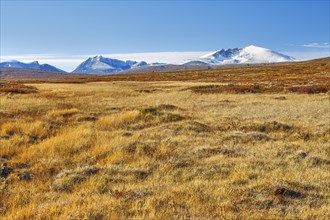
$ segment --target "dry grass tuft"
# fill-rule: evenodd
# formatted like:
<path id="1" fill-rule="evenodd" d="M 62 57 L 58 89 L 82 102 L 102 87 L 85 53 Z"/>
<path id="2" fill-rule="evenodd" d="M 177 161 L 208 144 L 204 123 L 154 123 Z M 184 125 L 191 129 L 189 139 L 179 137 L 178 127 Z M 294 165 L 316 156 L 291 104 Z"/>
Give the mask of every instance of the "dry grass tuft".
<path id="1" fill-rule="evenodd" d="M 71 108 L 73 109 L 69 109 L 57 110 L 48 112 L 47 116 L 50 118 L 60 118 L 58 117 L 68 118 L 80 112 L 79 111 L 79 110 L 75 108 Z"/>
<path id="2" fill-rule="evenodd" d="M 137 121 L 139 114 L 139 112 L 137 111 L 132 111 L 128 112 L 122 113 L 118 115 L 107 116 L 99 119 L 95 122 L 95 126 L 100 129 L 105 130 L 112 130 L 122 128 L 124 128 L 133 123 Z"/>
<path id="3" fill-rule="evenodd" d="M 96 174 L 99 172 L 100 168 L 96 166 L 88 166 L 80 168 L 73 170 L 66 170 L 62 171 L 56 176 L 54 181 L 52 185 L 52 189 L 56 191 L 66 191 L 64 192 L 72 191 L 75 186 L 83 181 L 88 177 Z"/>

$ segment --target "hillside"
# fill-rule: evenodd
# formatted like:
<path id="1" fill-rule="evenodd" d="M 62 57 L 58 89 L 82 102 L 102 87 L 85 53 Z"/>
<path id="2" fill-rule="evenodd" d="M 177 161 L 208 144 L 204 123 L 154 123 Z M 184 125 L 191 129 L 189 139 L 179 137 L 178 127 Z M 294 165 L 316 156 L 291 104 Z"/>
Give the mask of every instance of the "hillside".
<path id="1" fill-rule="evenodd" d="M 75 74 L 62 72 L 46 71 L 33 69 L 24 68 L 2 67 L 4 68 L 0 68 L 0 79 L 41 79 L 60 78 L 75 77 L 79 76 L 79 74 Z"/>

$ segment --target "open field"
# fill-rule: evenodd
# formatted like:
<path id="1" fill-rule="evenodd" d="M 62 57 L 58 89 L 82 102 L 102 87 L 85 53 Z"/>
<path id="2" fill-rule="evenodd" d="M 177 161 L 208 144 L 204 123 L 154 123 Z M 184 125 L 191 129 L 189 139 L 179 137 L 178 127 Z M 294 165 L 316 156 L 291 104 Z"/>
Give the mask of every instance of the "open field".
<path id="1" fill-rule="evenodd" d="M 330 144 L 329 59 L 310 62 L 259 67 L 250 67 L 177 73 L 156 73 L 88 78 L 40 80 L 18 81 L 31 84 L 24 85 L 13 83 L 0 87 L 0 159 L 3 164 L 0 171 L 0 218 L 11 219 L 183 219 L 191 218 L 212 219 L 219 218 L 234 219 L 330 219 Z M 305 87 L 324 89 L 306 92 Z M 244 86 L 255 89 L 242 92 Z"/>

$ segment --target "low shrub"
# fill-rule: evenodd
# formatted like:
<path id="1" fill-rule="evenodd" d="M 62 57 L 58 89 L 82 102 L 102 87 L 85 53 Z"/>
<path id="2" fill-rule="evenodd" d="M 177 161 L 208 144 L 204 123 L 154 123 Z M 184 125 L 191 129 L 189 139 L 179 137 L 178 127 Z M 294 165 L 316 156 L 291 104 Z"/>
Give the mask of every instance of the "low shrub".
<path id="1" fill-rule="evenodd" d="M 0 93 L 5 93 L 20 94 L 24 94 L 35 93 L 39 90 L 35 87 L 31 86 L 27 86 L 23 84 L 17 83 L 0 83 Z"/>
<path id="2" fill-rule="evenodd" d="M 328 85 L 315 85 L 311 86 L 297 86 L 288 88 L 289 91 L 292 92 L 302 93 L 307 94 L 311 94 L 326 93 L 330 90 L 330 86 Z"/>
<path id="3" fill-rule="evenodd" d="M 256 93 L 260 92 L 261 89 L 260 86 L 251 85 L 253 86 L 247 85 L 232 85 L 234 86 L 230 86 L 225 88 L 224 89 L 225 92 L 234 93 L 239 93 L 237 94 L 246 93 Z"/>
<path id="4" fill-rule="evenodd" d="M 217 85 L 206 85 L 204 86 L 196 86 L 189 88 L 193 91 L 197 93 L 219 93 L 223 92 L 223 86 Z"/>
<path id="5" fill-rule="evenodd" d="M 201 86 L 191 87 L 190 89 L 195 92 L 200 93 L 208 94 L 217 93 L 224 93 L 222 92 L 231 93 L 241 94 L 248 93 L 256 93 L 261 92 L 262 89 L 260 85 L 256 84 L 250 85 L 236 85 L 230 84 L 225 86 L 221 85 L 211 85 Z"/>
<path id="6" fill-rule="evenodd" d="M 159 110 L 158 108 L 150 107 L 149 108 L 145 108 L 140 110 L 140 114 L 143 115 L 147 115 L 158 116 L 162 116 L 164 113 Z"/>

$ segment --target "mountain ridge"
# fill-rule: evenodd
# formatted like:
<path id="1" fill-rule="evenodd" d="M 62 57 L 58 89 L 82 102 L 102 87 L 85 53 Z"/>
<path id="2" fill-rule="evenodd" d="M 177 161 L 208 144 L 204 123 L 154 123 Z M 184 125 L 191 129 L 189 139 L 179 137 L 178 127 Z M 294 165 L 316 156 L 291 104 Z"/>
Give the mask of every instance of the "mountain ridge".
<path id="1" fill-rule="evenodd" d="M 73 72 L 74 73 L 91 74 L 100 74 L 115 73 L 130 69 L 136 67 L 147 65 L 147 63 L 143 61 L 139 62 L 130 60 L 125 61 L 117 59 L 102 57 L 104 56 L 98 55 L 100 56 L 91 57 L 86 60 L 79 65 L 78 66 Z"/>
<path id="2" fill-rule="evenodd" d="M 265 48 L 252 45 L 246 47 L 238 48 L 221 49 L 204 55 L 197 58 L 189 59 L 180 64 L 170 63 L 148 63 L 144 61 L 124 60 L 104 57 L 100 55 L 88 58 L 77 66 L 71 73 L 86 74 L 100 74 L 98 75 L 123 73 L 139 69 L 153 68 L 157 70 L 163 69 L 167 67 L 178 69 L 189 69 L 197 67 L 208 67 L 233 64 L 257 64 L 268 63 L 289 62 L 296 61 L 296 59 L 287 55 Z M 23 63 L 19 61 L 13 60 L 1 63 L 0 62 L 0 67 L 34 69 L 46 71 L 66 72 L 48 64 L 41 64 L 37 61 L 29 63 Z"/>
<path id="3" fill-rule="evenodd" d="M 222 49 L 200 57 L 201 58 L 194 59 L 189 61 L 198 61 L 212 65 L 232 64 L 253 63 L 255 64 L 260 63 L 269 63 L 286 62 L 295 61 L 296 59 L 287 55 L 265 48 L 252 45 L 240 48 L 236 48 Z"/>
<path id="4" fill-rule="evenodd" d="M 25 63 L 15 60 L 8 60 L 10 61 L 1 62 L 0 64 L 0 68 L 16 68 L 29 69 L 33 69 L 37 70 L 46 71 L 60 72 L 64 73 L 66 72 L 54 66 L 47 64 L 41 64 L 37 61 L 34 61 L 29 63 Z"/>

